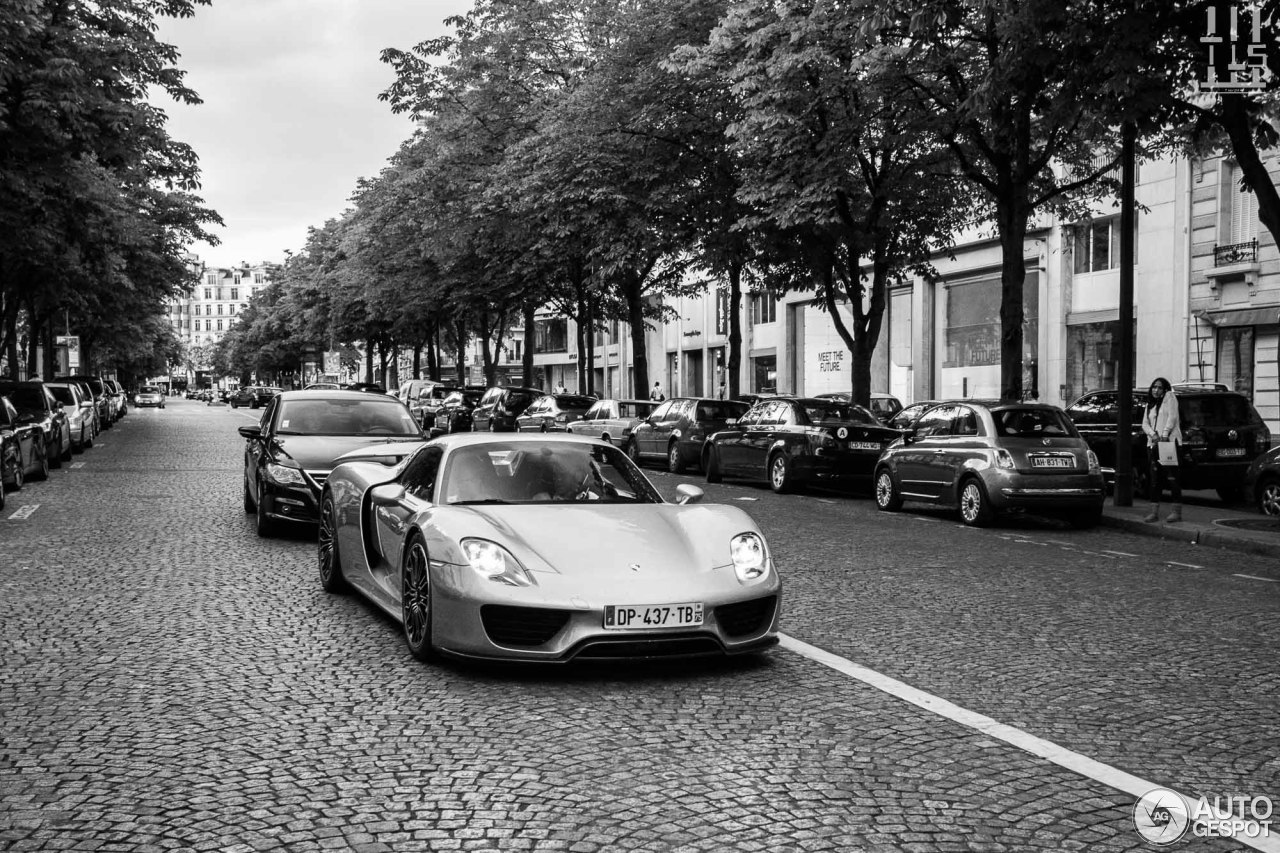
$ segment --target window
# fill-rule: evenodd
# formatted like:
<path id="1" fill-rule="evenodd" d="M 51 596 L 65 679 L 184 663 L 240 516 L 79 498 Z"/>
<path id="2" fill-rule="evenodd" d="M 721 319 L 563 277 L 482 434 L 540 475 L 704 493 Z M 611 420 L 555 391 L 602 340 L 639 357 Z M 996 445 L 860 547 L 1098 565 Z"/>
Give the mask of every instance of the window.
<path id="1" fill-rule="evenodd" d="M 424 501 L 432 502 L 436 478 L 443 453 L 442 447 L 426 447 L 415 456 L 406 467 L 400 480 L 409 495 Z"/>
<path id="2" fill-rule="evenodd" d="M 219 301 L 223 299 L 223 287 L 216 287 L 216 297 Z"/>
<path id="3" fill-rule="evenodd" d="M 616 320 L 607 324 L 607 328 L 595 332 L 594 346 L 602 347 L 610 342 L 617 343 L 619 336 L 619 324 Z"/>
<path id="4" fill-rule="evenodd" d="M 563 352 L 568 350 L 567 321 L 563 318 L 549 318 L 535 321 L 534 353 Z"/>
<path id="5" fill-rule="evenodd" d="M 916 424 L 915 433 L 916 440 L 933 436 L 950 435 L 952 418 L 955 408 L 950 406 L 940 406 L 928 411 Z"/>
<path id="6" fill-rule="evenodd" d="M 230 299 L 234 301 L 239 301 L 239 287 L 232 287 L 230 291 Z M 236 279 L 237 285 L 239 282 L 239 276 L 237 276 Z"/>
<path id="7" fill-rule="evenodd" d="M 214 272 L 209 272 L 206 276 L 206 282 L 211 285 L 215 285 L 218 280 L 218 273 Z M 209 297 L 207 289 L 205 298 L 208 299 Z"/>
<path id="8" fill-rule="evenodd" d="M 1217 381 L 1226 384 L 1229 388 L 1253 398 L 1254 327 L 1220 328 L 1218 335 Z"/>
<path id="9" fill-rule="evenodd" d="M 236 312 L 236 305 L 232 304 L 228 306 L 228 313 L 234 315 Z"/>
<path id="10" fill-rule="evenodd" d="M 233 282 L 235 285 L 239 285 L 241 281 L 241 273 L 238 271 L 233 274 Z M 237 298 L 233 296 L 232 298 Z"/>
<path id="11" fill-rule="evenodd" d="M 219 315 L 223 314 L 223 310 L 224 306 L 222 304 L 218 304 L 217 307 L 217 312 Z"/>
<path id="12" fill-rule="evenodd" d="M 205 331 L 211 331 L 211 325 L 212 321 L 210 319 L 206 318 L 204 322 L 204 327 Z"/>
<path id="13" fill-rule="evenodd" d="M 954 435 L 963 436 L 979 436 L 979 426 L 976 412 L 967 406 L 959 406 L 956 410 L 952 431 Z"/>
<path id="14" fill-rule="evenodd" d="M 1073 241 L 1074 273 L 1079 274 L 1119 268 L 1120 244 L 1119 234 L 1120 216 L 1114 216 L 1101 219 L 1095 219 L 1077 224 L 1073 229 Z M 1137 264 L 1137 227 L 1135 219 L 1135 241 L 1134 260 Z"/>
<path id="15" fill-rule="evenodd" d="M 1257 238 L 1257 195 L 1241 186 L 1242 173 L 1238 164 L 1227 164 L 1226 172 L 1229 182 L 1226 190 L 1230 195 L 1230 207 L 1229 244 L 1247 243 Z"/>
<path id="16" fill-rule="evenodd" d="M 946 352 L 943 366 L 947 368 L 989 365 L 999 365 L 1001 360 L 1001 281 L 997 278 L 954 284 L 945 288 L 946 310 Z M 1038 346 L 1038 277 L 1028 273 L 1023 284 L 1023 345 L 1029 361 L 1036 358 Z"/>
<path id="17" fill-rule="evenodd" d="M 220 317 L 216 323 L 216 329 L 220 331 L 223 330 L 223 321 Z"/>
<path id="18" fill-rule="evenodd" d="M 652 413 L 651 417 L 655 422 L 659 422 L 665 420 L 673 405 L 673 401 L 667 401 L 661 405 Z"/>
<path id="19" fill-rule="evenodd" d="M 212 288 L 206 287 L 204 290 L 204 299 L 209 301 L 212 297 Z"/>
<path id="20" fill-rule="evenodd" d="M 253 272 L 253 284 L 260 284 L 264 283 L 264 276 L 262 272 Z"/>
<path id="21" fill-rule="evenodd" d="M 753 325 L 776 322 L 776 300 L 773 294 L 768 293 L 752 294 L 750 306 L 750 320 Z"/>

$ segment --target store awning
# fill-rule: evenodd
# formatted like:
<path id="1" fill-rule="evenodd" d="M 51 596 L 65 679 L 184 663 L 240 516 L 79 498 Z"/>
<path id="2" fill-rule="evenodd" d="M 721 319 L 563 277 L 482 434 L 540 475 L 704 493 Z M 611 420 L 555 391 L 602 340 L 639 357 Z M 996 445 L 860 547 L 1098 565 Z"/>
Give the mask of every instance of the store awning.
<path id="1" fill-rule="evenodd" d="M 1209 312 L 1198 312 L 1197 317 L 1216 327 L 1231 327 L 1275 325 L 1280 322 L 1280 305 L 1266 307 L 1215 311 Z"/>

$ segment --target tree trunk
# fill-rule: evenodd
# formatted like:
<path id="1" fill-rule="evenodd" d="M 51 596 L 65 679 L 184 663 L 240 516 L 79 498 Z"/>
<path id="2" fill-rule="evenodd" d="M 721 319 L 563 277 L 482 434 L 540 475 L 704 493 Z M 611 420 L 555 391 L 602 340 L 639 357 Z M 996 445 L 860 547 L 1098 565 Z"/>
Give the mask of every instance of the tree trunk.
<path id="1" fill-rule="evenodd" d="M 423 349 L 425 347 L 421 341 L 414 345 L 413 349 L 412 364 L 412 379 L 421 379 L 421 365 Z"/>
<path id="2" fill-rule="evenodd" d="M 1222 94 L 1222 104 L 1221 123 L 1229 138 L 1238 164 L 1257 200 L 1259 219 L 1271 234 L 1275 243 L 1280 244 L 1280 192 L 1272 181 L 1266 165 L 1262 160 L 1257 149 L 1246 109 L 1245 96 L 1238 94 Z"/>
<path id="3" fill-rule="evenodd" d="M 53 321 L 45 324 L 44 335 L 44 366 L 41 376 L 46 381 L 51 381 L 56 374 L 56 367 L 54 347 L 54 342 L 55 338 Z"/>
<path id="4" fill-rule="evenodd" d="M 650 388 L 645 330 L 645 319 L 643 313 L 644 306 L 640 280 L 633 274 L 626 274 L 624 285 L 624 292 L 626 300 L 632 347 L 633 386 L 630 393 L 633 398 L 644 398 L 648 396 Z"/>
<path id="5" fill-rule="evenodd" d="M 1023 383 L 1023 329 L 1024 317 L 1023 288 L 1026 276 L 1024 256 L 1024 243 L 1027 227 L 1027 212 L 1024 201 L 1019 198 L 1008 197 L 997 201 L 997 218 L 1000 236 L 1002 262 L 1000 319 L 1001 323 L 1001 399 L 1005 401 L 1018 401 L 1022 399 Z"/>
<path id="6" fill-rule="evenodd" d="M 457 348 L 456 359 L 456 364 L 458 383 L 461 387 L 466 384 L 467 376 L 466 351 L 466 324 L 464 320 L 458 319 L 455 324 L 456 339 L 455 344 Z"/>
<path id="7" fill-rule="evenodd" d="M 741 300 L 741 279 L 743 264 L 735 259 L 729 266 L 728 325 L 728 350 L 726 368 L 728 374 L 727 395 L 729 399 L 736 398 L 740 392 L 740 370 L 742 361 Z"/>
<path id="8" fill-rule="evenodd" d="M 596 301 L 588 294 L 586 301 L 586 308 L 587 312 L 585 334 L 586 353 L 585 358 L 586 381 L 585 388 L 587 394 L 594 394 L 595 371 L 594 367 L 595 347 L 595 326 L 597 307 Z"/>
<path id="9" fill-rule="evenodd" d="M 523 384 L 528 387 L 534 387 L 534 363 L 533 359 L 535 335 L 535 314 L 537 306 L 534 302 L 528 301 L 523 306 L 524 344 L 522 355 L 522 374 L 524 378 Z"/>
<path id="10" fill-rule="evenodd" d="M 373 364 L 375 341 L 371 339 L 366 340 L 365 355 L 365 375 L 363 381 L 368 382 L 372 382 L 373 370 Z"/>

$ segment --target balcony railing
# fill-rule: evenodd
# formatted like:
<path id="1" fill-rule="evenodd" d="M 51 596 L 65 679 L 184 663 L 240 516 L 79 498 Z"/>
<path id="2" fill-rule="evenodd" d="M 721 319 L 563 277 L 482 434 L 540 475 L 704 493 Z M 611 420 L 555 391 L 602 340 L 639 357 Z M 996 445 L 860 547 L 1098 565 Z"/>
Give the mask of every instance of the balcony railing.
<path id="1" fill-rule="evenodd" d="M 1248 242 L 1226 245 L 1215 245 L 1214 252 L 1214 263 L 1215 267 L 1229 266 L 1239 264 L 1257 262 L 1257 238 Z"/>

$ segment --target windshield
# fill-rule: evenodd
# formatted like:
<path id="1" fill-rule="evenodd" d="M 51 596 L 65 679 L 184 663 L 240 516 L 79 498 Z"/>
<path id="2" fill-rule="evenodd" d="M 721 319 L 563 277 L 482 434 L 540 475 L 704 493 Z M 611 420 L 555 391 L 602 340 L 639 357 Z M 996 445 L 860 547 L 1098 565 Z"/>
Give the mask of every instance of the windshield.
<path id="1" fill-rule="evenodd" d="M 1076 436 L 1077 432 L 1064 413 L 1053 409 L 1015 409 L 992 412 L 998 436 L 1029 438 L 1036 438 L 1056 436 Z"/>
<path id="2" fill-rule="evenodd" d="M 732 418 L 741 418 L 749 407 L 746 403 L 734 401 L 700 401 L 697 406 L 696 413 L 696 420 L 701 421 L 726 420 Z"/>
<path id="3" fill-rule="evenodd" d="M 139 394 L 152 394 L 159 393 L 159 388 L 152 386 L 144 386 L 139 389 Z"/>
<path id="4" fill-rule="evenodd" d="M 816 424 L 827 422 L 850 422 L 858 424 L 880 426 L 879 421 L 865 409 L 859 406 L 830 400 L 822 403 L 808 403 L 804 404 L 804 410 L 811 423 Z"/>
<path id="5" fill-rule="evenodd" d="M 76 406 L 76 401 L 74 393 L 70 388 L 64 386 L 57 386 L 49 385 L 46 386 L 55 399 L 67 406 Z"/>
<path id="6" fill-rule="evenodd" d="M 19 386 L 8 392 L 7 395 L 14 408 L 20 412 L 27 412 L 44 411 L 46 407 L 45 399 L 41 391 L 31 387 L 23 387 Z"/>
<path id="7" fill-rule="evenodd" d="M 399 402 L 391 398 L 381 399 L 371 396 L 366 399 L 309 399 L 289 400 L 280 404 L 277 434 L 421 436 L 420 428 L 409 411 Z"/>
<path id="8" fill-rule="evenodd" d="M 662 498 L 635 465 L 618 449 L 610 445 L 561 442 L 504 442 L 496 441 L 456 448 L 448 457 L 439 493 L 451 504 L 610 503 L 662 503 Z"/>

